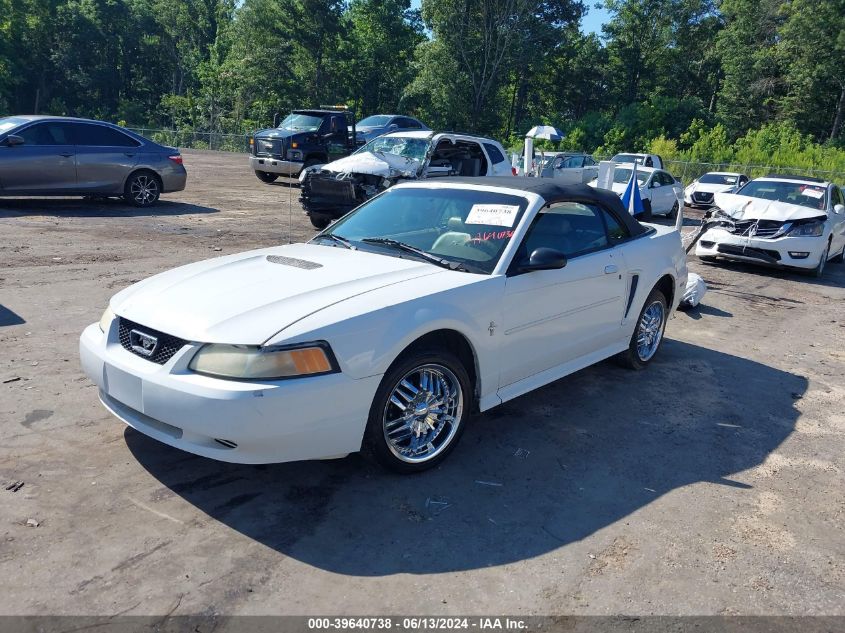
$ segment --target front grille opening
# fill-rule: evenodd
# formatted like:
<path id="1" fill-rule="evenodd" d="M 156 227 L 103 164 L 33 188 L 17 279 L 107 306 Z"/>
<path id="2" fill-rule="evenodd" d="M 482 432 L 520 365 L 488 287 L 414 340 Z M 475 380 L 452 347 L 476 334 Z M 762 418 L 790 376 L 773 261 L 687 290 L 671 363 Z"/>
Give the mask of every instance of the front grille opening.
<path id="1" fill-rule="evenodd" d="M 719 253 L 746 257 L 760 259 L 764 261 L 781 261 L 780 253 L 777 250 L 763 249 L 722 244 L 720 244 L 717 249 Z"/>
<path id="2" fill-rule="evenodd" d="M 238 445 L 236 443 L 229 440 L 215 438 L 214 441 L 228 449 L 236 449 Z"/>
<path id="3" fill-rule="evenodd" d="M 120 343 L 123 348 L 137 356 L 158 364 L 163 365 L 169 361 L 176 353 L 186 345 L 187 341 L 138 324 L 127 319 L 119 317 L 119 326 L 118 330 Z M 131 330 L 137 330 L 157 339 L 157 344 L 151 356 L 146 356 L 133 349 L 130 334 Z"/>

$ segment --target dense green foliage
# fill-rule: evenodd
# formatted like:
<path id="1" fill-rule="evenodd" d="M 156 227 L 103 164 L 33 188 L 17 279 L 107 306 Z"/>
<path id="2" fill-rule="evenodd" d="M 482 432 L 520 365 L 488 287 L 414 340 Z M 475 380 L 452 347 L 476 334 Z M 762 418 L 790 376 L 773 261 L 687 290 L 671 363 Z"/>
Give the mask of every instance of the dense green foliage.
<path id="1" fill-rule="evenodd" d="M 42 112 L 97 117 L 138 126 L 239 133 L 268 125 L 276 112 L 328 103 L 349 103 L 361 116 L 381 112 L 408 112 L 437 128 L 483 131 L 516 146 L 527 128 L 540 122 L 556 125 L 568 134 L 560 146 L 604 153 L 652 148 L 679 160 L 771 166 L 784 165 L 845 171 L 845 92 L 845 0 L 603 0 L 611 16 L 600 37 L 580 30 L 586 0 L 424 0 L 417 11 L 408 0 L 0 0 L 0 113 Z"/>

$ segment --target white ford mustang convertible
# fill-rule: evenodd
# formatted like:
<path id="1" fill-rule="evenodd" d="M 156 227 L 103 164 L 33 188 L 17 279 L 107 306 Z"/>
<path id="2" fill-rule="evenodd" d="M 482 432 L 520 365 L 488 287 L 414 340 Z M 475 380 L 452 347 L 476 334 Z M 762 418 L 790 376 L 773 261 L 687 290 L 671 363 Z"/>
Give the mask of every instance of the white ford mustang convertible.
<path id="1" fill-rule="evenodd" d="M 474 411 L 483 411 L 613 355 L 635 370 L 648 365 L 659 349 L 668 317 L 682 296 L 687 279 L 686 258 L 676 229 L 640 224 L 625 211 L 616 195 L 584 185 L 564 186 L 547 179 L 501 178 L 429 180 L 399 185 L 371 199 L 306 243 L 274 247 L 191 264 L 152 277 L 115 294 L 101 320 L 85 329 L 80 340 L 81 366 L 99 388 L 102 403 L 123 422 L 162 442 L 196 454 L 230 462 L 261 463 L 339 457 L 364 448 L 388 467 L 403 472 L 419 471 L 438 463 L 453 449 Z"/>

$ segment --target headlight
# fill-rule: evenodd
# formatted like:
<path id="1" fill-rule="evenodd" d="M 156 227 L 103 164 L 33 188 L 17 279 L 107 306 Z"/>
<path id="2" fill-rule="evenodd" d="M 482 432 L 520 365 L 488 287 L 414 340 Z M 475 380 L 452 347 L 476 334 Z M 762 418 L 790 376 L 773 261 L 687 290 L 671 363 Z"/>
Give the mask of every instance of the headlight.
<path id="1" fill-rule="evenodd" d="M 336 372 L 338 368 L 330 349 L 325 342 L 317 342 L 295 347 L 268 347 L 216 344 L 209 344 L 202 347 L 190 362 L 189 368 L 198 373 L 224 378 L 241 379 L 280 379 L 300 376 L 317 375 Z"/>
<path id="2" fill-rule="evenodd" d="M 824 223 L 820 221 L 811 222 L 800 224 L 795 226 L 789 231 L 788 235 L 795 237 L 822 236 L 824 231 Z"/>
<path id="3" fill-rule="evenodd" d="M 107 307 L 101 317 L 99 324 L 99 328 L 104 334 L 108 329 L 111 323 L 115 316 L 113 312 L 110 307 Z"/>

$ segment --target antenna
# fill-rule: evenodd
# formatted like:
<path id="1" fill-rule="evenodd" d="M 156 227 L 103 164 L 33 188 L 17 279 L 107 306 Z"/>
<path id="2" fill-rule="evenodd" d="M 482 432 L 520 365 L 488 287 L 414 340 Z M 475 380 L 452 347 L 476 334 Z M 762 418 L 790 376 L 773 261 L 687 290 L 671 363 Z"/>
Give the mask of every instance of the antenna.
<path id="1" fill-rule="evenodd" d="M 293 184 L 289 179 L 288 184 L 288 188 L 289 192 L 288 199 L 288 217 L 289 221 L 288 226 L 288 244 L 292 244 L 292 192 Z M 290 180 L 290 174 L 289 177 Z"/>

